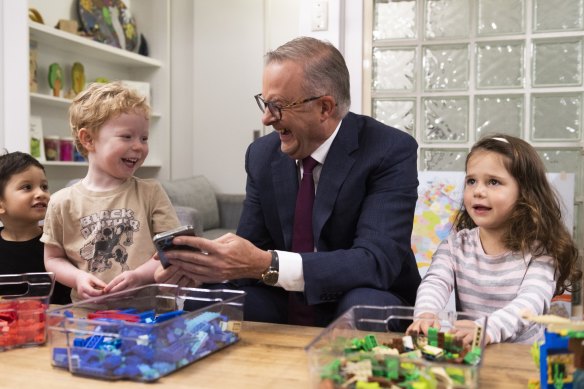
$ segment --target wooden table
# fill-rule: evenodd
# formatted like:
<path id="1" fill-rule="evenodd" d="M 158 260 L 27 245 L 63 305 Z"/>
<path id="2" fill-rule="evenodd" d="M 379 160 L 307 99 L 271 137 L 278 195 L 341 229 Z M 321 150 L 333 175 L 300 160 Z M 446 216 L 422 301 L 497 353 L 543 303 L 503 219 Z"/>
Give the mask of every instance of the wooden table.
<path id="1" fill-rule="evenodd" d="M 249 322 L 245 322 L 241 334 L 241 338 L 239 342 L 156 381 L 151 387 L 188 388 L 310 388 L 308 364 L 304 347 L 323 329 L 317 328 Z M 8 389 L 95 388 L 111 387 L 116 388 L 143 388 L 145 384 L 122 380 L 112 382 L 75 376 L 63 369 L 53 368 L 50 364 L 49 346 L 8 350 L 0 353 L 0 387 Z M 499 344 L 487 347 L 484 360 L 480 372 L 480 388 L 503 389 L 526 388 L 529 378 L 538 378 L 538 372 L 529 352 L 530 345 Z"/>

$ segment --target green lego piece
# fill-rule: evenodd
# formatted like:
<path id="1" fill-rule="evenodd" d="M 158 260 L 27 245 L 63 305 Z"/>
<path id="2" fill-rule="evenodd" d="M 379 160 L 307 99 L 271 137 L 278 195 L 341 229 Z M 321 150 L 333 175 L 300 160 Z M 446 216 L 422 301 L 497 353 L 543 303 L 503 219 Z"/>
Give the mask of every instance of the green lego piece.
<path id="1" fill-rule="evenodd" d="M 386 378 L 394 380 L 397 380 L 399 377 L 399 370 L 400 360 L 398 357 L 392 358 L 391 357 L 385 359 L 386 372 Z"/>
<path id="2" fill-rule="evenodd" d="M 465 363 L 466 363 L 470 365 L 476 365 L 480 361 L 481 355 L 481 349 L 478 347 L 473 347 L 465 356 L 463 359 Z"/>
<path id="3" fill-rule="evenodd" d="M 431 328 L 428 328 L 428 332 L 427 336 L 428 340 L 428 344 L 432 346 L 438 347 L 438 332 L 439 332 L 438 328 L 433 327 L 429 327 Z"/>
<path id="4" fill-rule="evenodd" d="M 338 358 L 328 364 L 323 366 L 320 375 L 321 379 L 330 379 L 337 383 L 342 383 L 343 379 L 340 373 L 341 366 L 341 362 Z"/>
<path id="5" fill-rule="evenodd" d="M 446 367 L 445 370 L 447 374 L 455 383 L 462 384 L 462 385 L 466 384 L 465 375 L 464 371 L 460 368 L 450 367 Z"/>
<path id="6" fill-rule="evenodd" d="M 571 338 L 576 338 L 580 339 L 584 338 L 584 331 L 581 331 L 571 330 L 569 331 L 568 332 L 568 337 Z"/>
<path id="7" fill-rule="evenodd" d="M 453 345 L 454 334 L 447 332 L 444 335 L 444 343 L 445 341 L 444 348 L 449 352 L 455 351 L 452 349 Z"/>
<path id="8" fill-rule="evenodd" d="M 365 336 L 362 343 L 363 345 L 363 349 L 366 351 L 370 351 L 375 347 L 379 344 L 378 343 L 375 336 L 371 334 Z"/>

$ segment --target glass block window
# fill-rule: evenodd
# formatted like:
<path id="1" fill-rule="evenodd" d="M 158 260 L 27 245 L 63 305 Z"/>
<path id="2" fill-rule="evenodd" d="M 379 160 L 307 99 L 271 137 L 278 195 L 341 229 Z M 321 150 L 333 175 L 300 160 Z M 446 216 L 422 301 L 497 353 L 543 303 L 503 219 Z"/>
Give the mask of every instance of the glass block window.
<path id="1" fill-rule="evenodd" d="M 509 34 L 519 34 L 525 31 L 525 0 L 477 0 L 478 13 L 477 32 L 479 36 Z M 500 10 L 506 10 L 503 12 Z"/>
<path id="2" fill-rule="evenodd" d="M 475 104 L 475 121 L 476 137 L 479 138 L 484 134 L 499 132 L 518 137 L 522 137 L 522 131 L 524 123 L 524 99 L 523 95 L 490 95 L 486 96 L 477 96 Z"/>
<path id="3" fill-rule="evenodd" d="M 469 62 L 468 45 L 462 45 L 440 46 L 426 46 L 423 50 L 423 58 L 424 84 L 425 90 L 466 90 L 468 87 L 468 70 Z"/>
<path id="4" fill-rule="evenodd" d="M 410 135 L 415 136 L 415 129 L 414 125 L 415 121 L 415 100 L 413 99 L 404 100 L 392 99 L 376 99 L 373 104 L 373 116 L 385 124 L 409 133 Z"/>
<path id="5" fill-rule="evenodd" d="M 439 141 L 466 142 L 467 138 L 468 116 L 468 99 L 465 97 L 441 97 L 437 98 L 424 98 L 423 102 L 426 125 L 425 130 L 422 136 L 425 141 L 430 142 Z"/>
<path id="6" fill-rule="evenodd" d="M 478 89 L 489 88 L 519 88 L 523 86 L 524 78 L 524 46 L 523 42 L 513 42 L 509 43 L 495 42 L 487 42 L 483 43 L 477 43 L 476 52 L 476 76 Z"/>
<path id="7" fill-rule="evenodd" d="M 499 132 L 521 137 L 537 148 L 549 172 L 573 172 L 576 177 L 575 210 L 575 235 L 582 249 L 584 244 L 584 129 L 582 124 L 584 109 L 584 0 L 364 0 L 365 12 L 364 53 L 364 69 L 363 112 L 415 136 L 419 145 L 419 170 L 464 170 L 464 161 L 470 147 L 485 134 Z"/>
<path id="8" fill-rule="evenodd" d="M 556 31 L 582 30 L 584 17 L 584 0 L 534 0 L 533 8 L 534 10 L 534 26 L 533 30 L 537 32 Z"/>
<path id="9" fill-rule="evenodd" d="M 375 90 L 415 90 L 415 66 L 416 52 L 415 48 L 400 48 L 394 49 L 376 48 L 373 52 L 373 75 L 374 73 L 372 88 Z"/>
<path id="10" fill-rule="evenodd" d="M 582 38 L 563 39 L 545 40 L 534 40 L 533 45 L 533 86 L 578 86 L 582 85 Z"/>

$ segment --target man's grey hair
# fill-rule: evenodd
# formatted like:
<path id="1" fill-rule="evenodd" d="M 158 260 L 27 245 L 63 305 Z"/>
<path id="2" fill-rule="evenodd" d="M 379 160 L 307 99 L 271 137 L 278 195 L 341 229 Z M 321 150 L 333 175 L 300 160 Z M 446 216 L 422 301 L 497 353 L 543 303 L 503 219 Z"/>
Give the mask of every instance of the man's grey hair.
<path id="1" fill-rule="evenodd" d="M 286 43 L 274 50 L 267 53 L 265 57 L 265 65 L 275 62 L 293 61 L 302 65 L 304 72 L 303 88 L 310 97 L 314 96 L 329 95 L 334 98 L 338 107 L 336 116 L 341 120 L 349 110 L 350 104 L 350 77 L 345 61 L 339 50 L 330 43 L 309 37 L 300 37 Z"/>

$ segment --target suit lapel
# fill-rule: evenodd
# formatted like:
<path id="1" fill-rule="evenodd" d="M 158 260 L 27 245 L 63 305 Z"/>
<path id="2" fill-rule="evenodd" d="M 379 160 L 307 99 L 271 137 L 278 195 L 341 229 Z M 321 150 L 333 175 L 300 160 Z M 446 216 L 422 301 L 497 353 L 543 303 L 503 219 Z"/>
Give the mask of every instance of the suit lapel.
<path id="1" fill-rule="evenodd" d="M 334 140 L 328 153 L 319 179 L 313 212 L 313 229 L 316 243 L 318 248 L 318 242 L 324 225 L 330 216 L 334 207 L 340 189 L 355 162 L 355 158 L 351 155 L 358 147 L 358 136 L 360 129 L 354 114 L 350 113 L 344 118 L 338 133 Z"/>
<path id="2" fill-rule="evenodd" d="M 280 151 L 279 156 L 271 165 L 272 173 L 272 178 L 276 202 L 284 240 L 285 247 L 289 250 L 292 245 L 292 236 L 296 198 L 298 190 L 298 179 L 296 165 L 294 160 Z"/>

